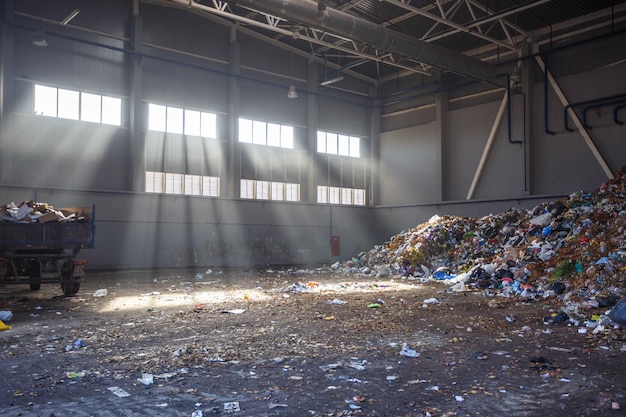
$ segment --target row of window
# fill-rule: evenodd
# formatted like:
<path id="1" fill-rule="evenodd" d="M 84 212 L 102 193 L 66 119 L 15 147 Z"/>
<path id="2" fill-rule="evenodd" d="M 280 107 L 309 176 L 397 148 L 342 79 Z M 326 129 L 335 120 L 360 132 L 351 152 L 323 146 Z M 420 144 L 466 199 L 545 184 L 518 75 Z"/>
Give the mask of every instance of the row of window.
<path id="1" fill-rule="evenodd" d="M 147 171 L 146 176 L 146 192 L 154 193 L 218 197 L 220 192 L 220 183 L 218 177 Z M 287 201 L 300 201 L 300 184 L 243 179 L 240 182 L 240 197 L 244 199 Z M 323 186 L 317 186 L 317 202 L 327 204 L 357 205 L 365 206 L 365 190 L 339 187 Z"/>
<path id="2" fill-rule="evenodd" d="M 269 181 L 265 181 L 242 179 L 240 182 L 240 197 L 246 199 L 278 200 L 279 201 L 300 201 L 300 184 L 288 183 Z"/>
<path id="3" fill-rule="evenodd" d="M 95 94 L 39 85 L 35 85 L 35 114 L 52 117 L 121 126 L 122 104 L 121 98 L 112 97 Z"/>
<path id="4" fill-rule="evenodd" d="M 122 110 L 122 100 L 118 98 L 83 92 L 39 85 L 35 85 L 35 113 L 39 115 L 121 126 Z M 217 114 L 149 103 L 148 108 L 148 130 L 197 136 L 209 138 L 217 138 Z M 218 197 L 220 193 L 219 177 L 184 174 L 146 171 L 146 192 L 155 193 Z M 239 142 L 294 149 L 294 128 L 290 126 L 239 118 Z M 253 199 L 287 201 L 300 201 L 300 184 L 242 179 L 240 185 L 240 198 Z M 360 154 L 360 138 L 329 132 L 317 131 L 317 152 L 359 158 Z M 365 190 L 339 187 L 318 186 L 317 195 L 317 203 L 356 205 L 365 205 Z"/>
<path id="5" fill-rule="evenodd" d="M 83 92 L 39 85 L 35 84 L 35 113 L 39 115 L 121 126 L 122 100 L 118 98 Z M 148 130 L 197 136 L 209 138 L 217 138 L 217 114 L 150 103 L 148 103 Z M 239 118 L 239 142 L 294 149 L 294 130 L 291 126 Z M 317 152 L 360 158 L 360 138 L 324 131 L 317 131 Z"/>
<path id="6" fill-rule="evenodd" d="M 293 127 L 289 126 L 241 118 L 239 120 L 239 142 L 293 149 L 294 145 L 294 140 Z"/>
<path id="7" fill-rule="evenodd" d="M 360 138 L 357 137 L 322 131 L 317 131 L 317 149 L 318 153 L 332 154 L 357 158 L 360 158 Z"/>
<path id="8" fill-rule="evenodd" d="M 208 138 L 217 138 L 217 114 L 154 104 L 150 103 L 148 106 L 148 130 L 205 137 Z"/>
<path id="9" fill-rule="evenodd" d="M 317 186 L 317 202 L 320 203 L 333 204 L 352 205 L 365 206 L 365 189 L 357 189 L 340 187 L 324 186 Z"/>
<path id="10" fill-rule="evenodd" d="M 145 176 L 146 180 L 146 192 L 155 193 L 203 196 L 217 197 L 220 193 L 219 187 L 220 183 L 218 177 L 160 172 L 147 171 Z"/>

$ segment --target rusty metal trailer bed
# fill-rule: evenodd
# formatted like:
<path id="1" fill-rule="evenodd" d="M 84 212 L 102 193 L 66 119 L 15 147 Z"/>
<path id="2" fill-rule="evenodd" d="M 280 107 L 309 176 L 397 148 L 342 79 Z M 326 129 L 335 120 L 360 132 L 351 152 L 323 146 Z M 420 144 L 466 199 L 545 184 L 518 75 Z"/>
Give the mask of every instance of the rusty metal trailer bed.
<path id="1" fill-rule="evenodd" d="M 86 261 L 74 259 L 82 248 L 94 248 L 95 229 L 95 204 L 94 206 L 62 208 L 57 210 L 64 212 L 75 213 L 73 220 L 65 222 L 56 221 L 43 223 L 26 223 L 4 222 L 0 223 L 0 284 L 11 284 L 28 283 L 31 290 L 39 290 L 42 283 L 60 283 L 64 295 L 69 296 L 75 295 L 79 291 L 81 279 L 84 275 L 84 268 Z"/>

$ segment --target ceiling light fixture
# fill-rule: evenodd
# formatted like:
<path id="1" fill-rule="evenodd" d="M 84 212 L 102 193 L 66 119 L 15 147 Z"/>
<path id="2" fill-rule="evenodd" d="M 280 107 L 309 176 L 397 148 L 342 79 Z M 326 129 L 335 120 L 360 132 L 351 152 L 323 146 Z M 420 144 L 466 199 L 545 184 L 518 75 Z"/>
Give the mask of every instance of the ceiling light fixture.
<path id="1" fill-rule="evenodd" d="M 293 49 L 293 42 L 295 38 L 295 31 L 291 38 L 290 54 L 291 70 L 291 74 L 293 78 L 294 72 L 294 63 L 293 54 L 294 56 Z M 294 99 L 298 97 L 298 96 L 295 85 L 291 84 L 288 91 L 287 97 L 290 99 Z"/>
<path id="2" fill-rule="evenodd" d="M 36 36 L 34 37 L 32 41 L 33 45 L 40 47 L 46 47 L 49 45 L 48 44 L 43 31 L 39 30 L 41 31 L 38 31 Z"/>
<path id="3" fill-rule="evenodd" d="M 65 26 L 66 25 L 80 13 L 80 9 L 74 9 L 70 14 L 61 21 L 61 25 Z"/>
<path id="4" fill-rule="evenodd" d="M 315 15 L 315 19 L 319 22 L 323 22 L 329 18 L 330 16 L 327 10 L 327 6 L 325 1 L 319 1 L 318 4 L 317 11 Z"/>
<path id="5" fill-rule="evenodd" d="M 343 80 L 344 78 L 342 75 L 335 77 L 334 78 L 325 80 L 320 83 L 321 86 L 326 86 Z"/>
<path id="6" fill-rule="evenodd" d="M 290 84 L 289 89 L 287 96 L 288 98 L 293 99 L 298 98 L 298 95 L 296 90 L 295 85 L 291 85 Z"/>

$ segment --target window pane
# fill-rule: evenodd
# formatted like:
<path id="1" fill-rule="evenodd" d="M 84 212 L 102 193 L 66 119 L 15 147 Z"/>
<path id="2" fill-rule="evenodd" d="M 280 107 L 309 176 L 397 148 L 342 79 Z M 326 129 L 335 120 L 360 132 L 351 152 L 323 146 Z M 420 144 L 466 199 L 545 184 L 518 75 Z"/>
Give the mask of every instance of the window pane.
<path id="1" fill-rule="evenodd" d="M 121 98 L 102 96 L 102 123 L 107 124 L 118 126 L 121 126 L 122 102 Z"/>
<path id="2" fill-rule="evenodd" d="M 101 108 L 102 96 L 95 94 L 81 93 L 81 120 L 84 121 L 99 123 L 101 122 Z"/>
<path id="3" fill-rule="evenodd" d="M 70 90 L 58 89 L 58 117 L 67 119 L 78 120 L 79 118 L 79 92 Z"/>
<path id="4" fill-rule="evenodd" d="M 165 132 L 166 126 L 166 107 L 164 106 L 153 104 L 149 104 L 148 113 L 148 129 L 155 131 Z"/>
<path id="5" fill-rule="evenodd" d="M 268 123 L 267 126 L 267 145 L 271 146 L 275 146 L 277 147 L 281 146 L 281 125 Z"/>
<path id="6" fill-rule="evenodd" d="M 284 200 L 284 194 L 285 184 L 280 182 L 272 182 L 271 185 L 271 199 L 274 200 Z"/>
<path id="7" fill-rule="evenodd" d="M 252 143 L 252 121 L 247 119 L 239 119 L 239 141 L 242 142 L 248 143 Z"/>
<path id="8" fill-rule="evenodd" d="M 299 201 L 299 184 L 286 184 L 286 189 L 285 200 L 288 201 Z"/>
<path id="9" fill-rule="evenodd" d="M 347 205 L 351 205 L 352 203 L 352 194 L 353 190 L 349 188 L 343 188 L 341 191 L 341 204 Z"/>
<path id="10" fill-rule="evenodd" d="M 326 153 L 326 133 L 318 130 L 317 135 L 317 151 L 321 153 Z"/>
<path id="11" fill-rule="evenodd" d="M 281 126 L 281 147 L 286 148 L 293 149 L 294 145 L 293 144 L 293 127 L 291 126 Z"/>
<path id="12" fill-rule="evenodd" d="M 188 110 L 184 110 L 184 133 L 187 135 L 200 136 L 200 112 L 196 111 Z"/>
<path id="13" fill-rule="evenodd" d="M 215 177 L 203 177 L 202 192 L 203 196 L 219 196 L 219 178 Z"/>
<path id="14" fill-rule="evenodd" d="M 35 114 L 40 115 L 53 117 L 57 117 L 57 89 L 52 87 L 48 87 L 39 85 L 35 85 Z"/>
<path id="15" fill-rule="evenodd" d="M 365 190 L 361 189 L 355 189 L 353 194 L 354 200 L 354 204 L 357 205 L 361 205 L 361 206 L 365 205 Z"/>
<path id="16" fill-rule="evenodd" d="M 325 151 L 329 154 L 337 154 L 338 152 L 337 134 L 332 133 L 328 133 L 326 134 L 327 140 L 327 151 Z"/>
<path id="17" fill-rule="evenodd" d="M 197 175 L 184 175 L 184 195 L 201 195 L 201 176 Z"/>
<path id="18" fill-rule="evenodd" d="M 167 122 L 166 129 L 168 133 L 183 134 L 183 109 L 179 108 L 171 107 L 167 107 Z"/>
<path id="19" fill-rule="evenodd" d="M 360 156 L 360 138 L 356 137 L 350 137 L 350 155 L 348 155 L 352 157 L 359 158 Z"/>
<path id="20" fill-rule="evenodd" d="M 329 187 L 329 203 L 334 204 L 339 204 L 340 202 L 340 193 L 341 189 L 338 187 Z"/>
<path id="21" fill-rule="evenodd" d="M 269 195 L 270 183 L 267 181 L 256 181 L 256 199 L 269 199 Z"/>
<path id="22" fill-rule="evenodd" d="M 350 152 L 350 148 L 349 137 L 345 135 L 338 135 L 338 154 L 344 156 L 349 156 Z"/>
<path id="23" fill-rule="evenodd" d="M 165 193 L 170 194 L 182 194 L 183 190 L 183 174 L 166 173 L 165 178 Z"/>
<path id="24" fill-rule="evenodd" d="M 317 202 L 320 203 L 328 203 L 328 187 L 326 186 L 318 186 L 317 189 Z"/>
<path id="25" fill-rule="evenodd" d="M 266 145 L 267 141 L 266 139 L 267 131 L 267 125 L 265 122 L 253 121 L 253 143 L 257 144 Z"/>
<path id="26" fill-rule="evenodd" d="M 253 180 L 248 180 L 242 179 L 240 183 L 240 194 L 241 198 L 250 198 L 250 199 L 254 198 L 254 185 L 255 181 Z"/>
<path id="27" fill-rule="evenodd" d="M 206 113 L 202 112 L 201 115 L 201 136 L 209 138 L 217 138 L 217 114 Z"/>
<path id="28" fill-rule="evenodd" d="M 154 172 L 146 171 L 146 192 L 163 193 L 164 191 L 164 173 L 158 172 Z"/>

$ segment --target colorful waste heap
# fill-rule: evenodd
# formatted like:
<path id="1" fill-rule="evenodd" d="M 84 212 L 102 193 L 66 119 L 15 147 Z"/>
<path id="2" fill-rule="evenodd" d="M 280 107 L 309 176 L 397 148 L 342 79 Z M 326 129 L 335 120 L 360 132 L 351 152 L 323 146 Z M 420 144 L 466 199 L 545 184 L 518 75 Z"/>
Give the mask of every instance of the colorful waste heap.
<path id="1" fill-rule="evenodd" d="M 441 280 L 461 290 L 473 288 L 496 292 L 500 295 L 522 296 L 532 298 L 561 295 L 582 297 L 594 306 L 613 305 L 626 285 L 626 166 L 614 178 L 592 193 L 578 192 L 560 200 L 543 203 L 530 210 L 516 209 L 479 218 L 462 217 L 449 215 L 435 216 L 428 221 L 393 237 L 387 242 L 359 255 L 343 265 L 350 271 L 381 276 L 388 274 L 401 274 L 409 279 L 424 280 Z"/>

